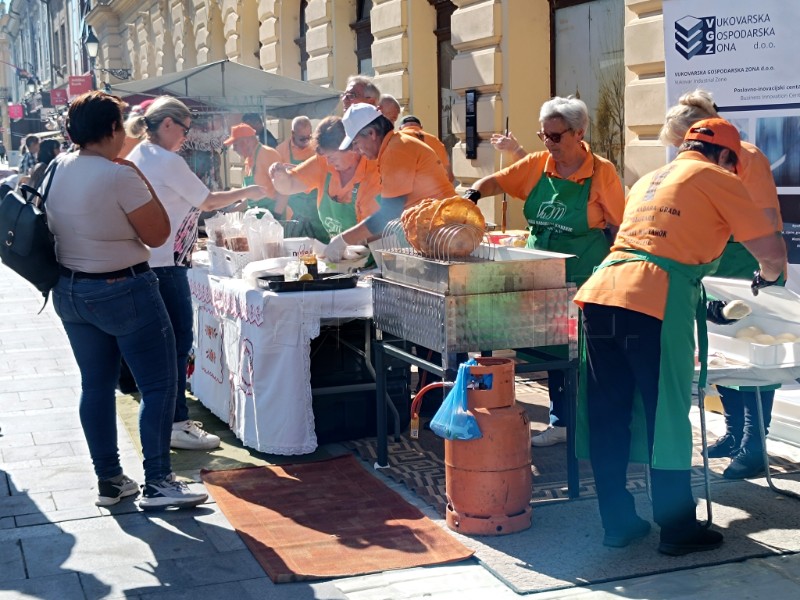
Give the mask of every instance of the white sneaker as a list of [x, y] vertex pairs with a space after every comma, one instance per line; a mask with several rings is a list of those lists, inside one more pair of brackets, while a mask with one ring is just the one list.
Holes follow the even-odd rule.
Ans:
[[567, 439], [567, 427], [552, 426], [540, 433], [531, 437], [531, 445], [537, 447], [542, 447], [554, 445], [560, 443], [565, 443]]
[[220, 444], [220, 438], [203, 430], [202, 427], [202, 422], [188, 420], [173, 423], [170, 444], [172, 448], [195, 450], [207, 450], [217, 448]]
[[98, 497], [95, 503], [96, 506], [111, 506], [119, 503], [122, 498], [137, 494], [139, 490], [138, 484], [123, 473], [111, 479], [98, 481]]
[[172, 507], [177, 508], [194, 507], [208, 500], [208, 494], [204, 492], [192, 492], [186, 484], [177, 480], [174, 473], [171, 473], [161, 481], [146, 483], [142, 488], [142, 497], [139, 502], [139, 507], [143, 510], [163, 509]]

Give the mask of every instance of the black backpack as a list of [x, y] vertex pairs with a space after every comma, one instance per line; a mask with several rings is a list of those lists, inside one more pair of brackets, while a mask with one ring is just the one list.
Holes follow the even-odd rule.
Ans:
[[56, 259], [54, 238], [48, 227], [44, 207], [56, 167], [55, 159], [48, 167], [45, 177], [43, 194], [26, 185], [20, 186], [20, 191], [8, 191], [0, 202], [0, 259], [6, 265], [31, 283], [43, 294], [46, 303], [50, 291], [57, 283], [59, 276], [59, 266]]

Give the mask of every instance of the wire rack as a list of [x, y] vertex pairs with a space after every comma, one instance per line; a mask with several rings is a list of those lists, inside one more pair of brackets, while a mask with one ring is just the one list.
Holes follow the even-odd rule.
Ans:
[[472, 225], [466, 224], [451, 224], [439, 227], [427, 234], [423, 240], [419, 240], [418, 244], [422, 251], [415, 248], [408, 240], [400, 220], [394, 219], [388, 223], [384, 229], [382, 241], [383, 251], [404, 254], [419, 256], [436, 261], [448, 263], [463, 262], [471, 262], [477, 260], [494, 260], [495, 245], [491, 243], [489, 238], [484, 231]]

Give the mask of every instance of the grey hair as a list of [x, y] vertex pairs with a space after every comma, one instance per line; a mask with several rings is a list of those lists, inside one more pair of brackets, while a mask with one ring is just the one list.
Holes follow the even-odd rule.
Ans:
[[717, 117], [718, 115], [712, 94], [705, 90], [697, 89], [680, 97], [677, 104], [667, 111], [664, 124], [659, 135], [660, 140], [664, 145], [680, 146], [688, 129], [699, 120]]
[[310, 129], [312, 126], [311, 120], [306, 116], [302, 115], [294, 118], [291, 123], [291, 131], [295, 132], [298, 127], [307, 125]]
[[162, 122], [169, 117], [174, 121], [183, 123], [186, 119], [191, 118], [191, 113], [187, 106], [178, 99], [168, 96], [160, 96], [149, 105], [143, 115], [132, 115], [125, 123], [125, 129], [128, 136], [140, 139], [146, 137], [152, 140], [157, 137], [158, 131]]
[[374, 84], [371, 78], [361, 75], [356, 75], [348, 77], [347, 84], [348, 88], [352, 84], [363, 86], [363, 90], [362, 97], [372, 100], [377, 103], [381, 95], [379, 88]]
[[545, 102], [541, 107], [539, 120], [541, 124], [546, 120], [554, 118], [561, 118], [569, 128], [576, 131], [581, 130], [585, 132], [588, 130], [589, 122], [589, 116], [586, 104], [581, 100], [572, 96], [564, 98], [556, 96]]

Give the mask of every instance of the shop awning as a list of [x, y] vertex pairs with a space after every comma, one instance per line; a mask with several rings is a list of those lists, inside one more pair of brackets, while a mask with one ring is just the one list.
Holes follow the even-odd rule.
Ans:
[[200, 104], [208, 108], [236, 112], [259, 112], [275, 118], [291, 118], [300, 114], [315, 118], [322, 118], [333, 113], [339, 101], [339, 93], [331, 89], [274, 74], [227, 60], [222, 60], [183, 71], [136, 81], [112, 85], [111, 92], [124, 97], [134, 95], [152, 97], [160, 95], [171, 95], [193, 105]]

